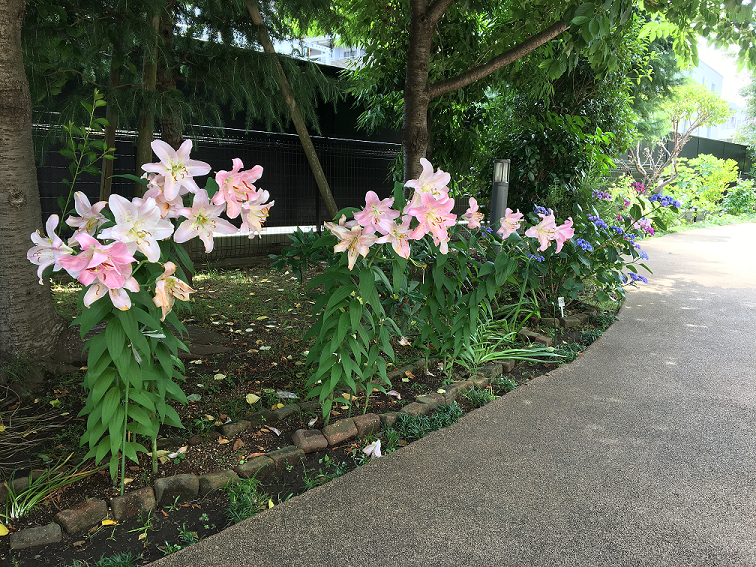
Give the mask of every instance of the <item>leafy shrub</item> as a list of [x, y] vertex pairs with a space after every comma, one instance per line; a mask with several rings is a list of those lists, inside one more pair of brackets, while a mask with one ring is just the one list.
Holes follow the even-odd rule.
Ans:
[[599, 329], [589, 329], [581, 333], [581, 343], [586, 345], [590, 345], [603, 335], [603, 330]]
[[475, 387], [465, 391], [463, 395], [474, 408], [479, 408], [487, 404], [496, 398], [491, 389], [484, 388], [484, 389]]
[[728, 190], [723, 200], [722, 207], [727, 214], [738, 215], [752, 213], [756, 207], [756, 193], [755, 182], [752, 180], [741, 180], [735, 187]]

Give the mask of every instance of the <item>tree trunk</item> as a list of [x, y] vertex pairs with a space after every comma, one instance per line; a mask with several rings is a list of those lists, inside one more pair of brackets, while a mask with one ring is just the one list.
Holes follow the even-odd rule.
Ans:
[[253, 23], [257, 26], [259, 38], [265, 52], [273, 57], [277, 71], [277, 81], [283, 97], [289, 107], [291, 117], [299, 137], [329, 215], [331, 219], [335, 219], [338, 209], [306, 127], [293, 95], [288, 81], [275, 51], [274, 47], [265, 27], [262, 17], [256, 5], [250, 0], [246, 4]]
[[[183, 136], [181, 116], [174, 107], [162, 105], [163, 113], [159, 118], [161, 139], [170, 146], [177, 151], [183, 141]], [[159, 28], [158, 32], [162, 38], [164, 52], [169, 53], [173, 50], [173, 13], [175, 9], [175, 1], [170, 0], [166, 1], [166, 8], [160, 18]], [[162, 93], [168, 92], [176, 88], [176, 79], [167, 65], [162, 64], [157, 67], [156, 78], [156, 90]]]
[[[110, 78], [110, 84], [111, 92], [107, 97], [106, 120], [110, 123], [105, 128], [105, 143], [108, 148], [115, 147], [115, 135], [119, 118], [119, 114], [118, 109], [115, 103], [115, 98], [112, 93], [115, 88], [119, 86], [120, 80], [121, 69], [113, 64], [118, 48], [114, 45], [111, 59]], [[100, 195], [100, 200], [107, 201], [111, 193], [112, 183], [112, 178], [115, 160], [103, 159], [102, 164]]]
[[[152, 162], [152, 153], [151, 144], [154, 138], [154, 113], [152, 108], [154, 92], [156, 87], [157, 59], [157, 34], [153, 44], [145, 53], [143, 64], [142, 87], [145, 92], [138, 123], [136, 155], [136, 175], [142, 175], [141, 165]], [[140, 196], [144, 194], [145, 186], [135, 182], [135, 195]], [[152, 19], [153, 27], [157, 33], [161, 15], [155, 15]]]
[[418, 178], [422, 170], [419, 160], [425, 156], [428, 137], [427, 111], [430, 100], [429, 93], [429, 62], [434, 22], [428, 18], [425, 2], [416, 0], [411, 3], [411, 21], [405, 80], [403, 126], [402, 142], [404, 162], [404, 181]]
[[0, 0], [0, 170], [3, 174], [3, 182], [0, 186], [0, 235], [4, 250], [0, 258], [0, 360], [24, 354], [36, 360], [52, 355], [57, 338], [64, 324], [53, 308], [49, 285], [39, 286], [35, 268], [25, 256], [31, 246], [30, 233], [43, 227], [33, 148], [31, 124], [31, 103], [28, 83], [23, 64], [21, 45], [21, 29], [25, 0]]

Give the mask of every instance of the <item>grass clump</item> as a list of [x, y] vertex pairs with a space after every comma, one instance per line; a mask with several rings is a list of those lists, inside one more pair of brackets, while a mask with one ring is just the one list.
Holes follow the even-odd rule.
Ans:
[[496, 397], [491, 389], [487, 388], [482, 389], [480, 388], [474, 387], [465, 391], [463, 395], [474, 408], [479, 408], [496, 399]]
[[225, 489], [228, 494], [230, 502], [229, 508], [227, 513], [228, 521], [228, 525], [236, 524], [250, 517], [254, 516], [262, 510], [266, 509], [270, 496], [260, 490], [261, 481], [255, 478], [250, 478], [246, 479], [242, 479], [237, 482], [227, 484]]

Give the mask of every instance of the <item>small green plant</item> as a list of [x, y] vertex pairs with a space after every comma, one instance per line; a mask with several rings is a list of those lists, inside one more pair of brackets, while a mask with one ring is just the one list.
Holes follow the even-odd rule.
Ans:
[[227, 513], [228, 519], [228, 525], [235, 524], [255, 515], [266, 508], [266, 504], [270, 498], [268, 494], [261, 492], [260, 488], [261, 484], [260, 480], [254, 478], [243, 479], [235, 483], [229, 483], [224, 488], [228, 494], [230, 502], [229, 508]]
[[722, 203], [723, 210], [728, 214], [737, 215], [752, 213], [756, 207], [756, 195], [755, 182], [752, 180], [741, 180], [735, 187], [728, 189]]
[[574, 361], [577, 357], [580, 354], [587, 348], [583, 345], [574, 343], [568, 343], [560, 346], [556, 351], [558, 353], [563, 357], [563, 363], [570, 363]]
[[173, 512], [177, 510], [178, 510], [179, 507], [178, 502], [180, 498], [180, 496], [176, 496], [174, 499], [173, 503], [163, 507], [163, 508], [169, 512]]
[[502, 395], [507, 393], [515, 389], [518, 385], [511, 377], [500, 376], [495, 378], [491, 381], [491, 385], [493, 392], [497, 395]]
[[199, 538], [198, 533], [187, 529], [185, 524], [182, 524], [182, 528], [178, 528], [179, 538], [182, 542], [188, 546], [198, 542]]
[[603, 330], [599, 329], [589, 329], [581, 332], [581, 343], [587, 346], [590, 345], [603, 335]]
[[168, 555], [182, 549], [182, 546], [178, 544], [171, 544], [166, 541], [164, 546], [158, 546], [158, 549], [163, 552], [164, 555]]
[[141, 525], [138, 527], [128, 531], [128, 533], [139, 533], [139, 540], [146, 540], [147, 534], [150, 530], [154, 529], [152, 523], [152, 512], [148, 511], [145, 518], [142, 512], [138, 517], [138, 521]]
[[387, 433], [387, 453], [394, 449], [399, 439], [403, 439], [407, 442], [419, 439], [431, 432], [451, 425], [457, 421], [464, 413], [456, 402], [452, 402], [451, 404], [438, 406], [431, 416], [413, 416], [406, 414], [399, 414], [393, 428], [398, 434], [398, 438], [393, 439], [393, 435]]
[[81, 464], [71, 470], [66, 468], [66, 463], [70, 460], [71, 454], [65, 459], [56, 465], [41, 472], [41, 474], [28, 477], [28, 482], [24, 482], [20, 488], [14, 481], [13, 477], [5, 484], [7, 491], [4, 514], [0, 514], [6, 523], [24, 517], [40, 503], [58, 489], [67, 486], [96, 472], [99, 468], [85, 468], [80, 470]]
[[496, 398], [491, 389], [485, 388], [483, 389], [474, 387], [464, 392], [464, 396], [474, 408], [479, 408], [487, 404]]
[[108, 557], [101, 557], [95, 564], [96, 567], [136, 567], [136, 563], [139, 557], [129, 552], [125, 553], [121, 553]]

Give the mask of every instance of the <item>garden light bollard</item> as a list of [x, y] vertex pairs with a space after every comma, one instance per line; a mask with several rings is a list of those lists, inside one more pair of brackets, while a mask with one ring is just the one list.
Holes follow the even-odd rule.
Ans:
[[509, 159], [495, 159], [493, 166], [493, 175], [492, 192], [490, 212], [490, 226], [498, 226], [501, 218], [505, 216], [506, 212], [508, 196], [510, 161]]

